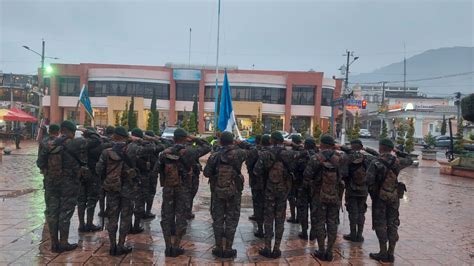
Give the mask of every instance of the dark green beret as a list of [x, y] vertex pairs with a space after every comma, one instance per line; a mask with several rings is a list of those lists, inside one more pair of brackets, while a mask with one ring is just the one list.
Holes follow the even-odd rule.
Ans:
[[139, 137], [139, 138], [143, 138], [143, 132], [142, 130], [138, 128], [135, 128], [131, 130], [131, 132], [132, 136]]
[[124, 127], [120, 126], [118, 128], [117, 126], [114, 130], [114, 134], [116, 134], [116, 135], [124, 137], [128, 137], [128, 133], [126, 129]]
[[274, 131], [276, 132], [272, 132], [271, 135], [271, 139], [275, 140], [276, 141], [284, 141], [284, 139], [282, 133], [278, 131]]
[[261, 144], [265, 146], [271, 145], [270, 144], [270, 136], [267, 134], [266, 134], [262, 136], [261, 139]]
[[145, 135], [153, 137], [155, 137], [155, 133], [151, 130], [147, 130], [145, 133]]
[[382, 145], [392, 149], [394, 148], [394, 144], [390, 139], [384, 138], [385, 139], [381, 139], [379, 142], [379, 145]]
[[316, 144], [316, 140], [312, 137], [308, 137], [307, 139], [306, 137], [304, 144], [307, 145], [315, 146]]
[[256, 135], [255, 138], [255, 142], [256, 144], [260, 144], [262, 136], [263, 135]]
[[174, 132], [174, 138], [184, 138], [188, 136], [188, 134], [185, 130], [181, 128], [177, 128]]
[[115, 129], [115, 127], [111, 126], [107, 126], [106, 130], [105, 131], [106, 134], [113, 134]]
[[233, 142], [234, 138], [234, 134], [230, 132], [226, 131], [225, 131], [223, 132], [222, 133], [220, 139], [222, 143], [227, 144], [229, 144]]
[[302, 139], [300, 135], [292, 135], [292, 142], [297, 143], [295, 144], [300, 144], [302, 141]]
[[60, 130], [60, 126], [56, 124], [52, 124], [50, 125], [49, 126], [49, 132], [58, 132]]
[[69, 130], [70, 131], [71, 131], [75, 132], [77, 128], [76, 129], [76, 125], [72, 122], [68, 120], [66, 120], [62, 122], [60, 126], [61, 128], [65, 128]]
[[356, 139], [354, 140], [353, 140], [349, 143], [353, 145], [358, 145], [363, 146], [363, 145], [360, 139]]
[[335, 141], [333, 137], [329, 135], [322, 135], [320, 141], [323, 144], [330, 145], [334, 145], [335, 143]]
[[89, 127], [91, 126], [87, 127], [86, 128], [86, 129], [92, 131], [96, 132], [96, 129], [93, 127]]

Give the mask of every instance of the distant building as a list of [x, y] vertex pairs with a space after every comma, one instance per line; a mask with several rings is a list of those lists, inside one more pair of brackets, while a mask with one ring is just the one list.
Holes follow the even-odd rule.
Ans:
[[31, 93], [32, 90], [38, 86], [38, 75], [29, 75], [6, 73], [0, 73], [0, 108], [10, 108], [12, 102], [18, 107], [26, 109], [26, 111], [34, 113], [37, 112], [37, 108], [39, 103], [38, 95]]

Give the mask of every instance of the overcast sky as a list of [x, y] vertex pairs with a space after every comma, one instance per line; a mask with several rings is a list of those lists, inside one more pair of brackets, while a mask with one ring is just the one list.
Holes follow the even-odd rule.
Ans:
[[[241, 69], [258, 69], [281, 70], [308, 70], [325, 71], [328, 75], [339, 74], [338, 68], [346, 61], [342, 55], [346, 49], [352, 50], [361, 57], [352, 67], [352, 74], [364, 73], [403, 59], [405, 42], [408, 57], [433, 48], [456, 46], [474, 46], [474, 8], [473, 1], [448, 0], [444, 1], [398, 0], [356, 1], [352, 0], [310, 1], [294, 0], [254, 1], [221, 0], [221, 42], [220, 64], [236, 65]], [[162, 65], [168, 62], [188, 63], [189, 28], [192, 28], [191, 63], [214, 65], [216, 53], [217, 1], [190, 0], [186, 1], [118, 1], [105, 0], [90, 1], [0, 0], [0, 69], [4, 72], [32, 74], [39, 65], [39, 57], [20, 46], [27, 45], [40, 52], [42, 37], [46, 40], [46, 56], [60, 57], [59, 63], [104, 63]]]

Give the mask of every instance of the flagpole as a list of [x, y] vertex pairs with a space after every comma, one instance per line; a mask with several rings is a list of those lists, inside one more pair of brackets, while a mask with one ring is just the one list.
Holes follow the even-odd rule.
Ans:
[[219, 55], [219, 47], [220, 27], [220, 0], [218, 0], [218, 15], [217, 34], [217, 42], [216, 61], [216, 71], [215, 73], [216, 77], [215, 96], [215, 100], [214, 119], [214, 132], [217, 133], [218, 113], [218, 99], [219, 95], [218, 78]]

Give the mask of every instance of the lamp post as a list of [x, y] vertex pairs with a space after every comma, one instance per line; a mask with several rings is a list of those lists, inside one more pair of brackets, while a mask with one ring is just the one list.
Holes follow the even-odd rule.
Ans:
[[[341, 139], [341, 144], [343, 145], [345, 144], [346, 134], [346, 99], [348, 91], [348, 87], [349, 69], [350, 65], [356, 61], [360, 57], [355, 57], [353, 56], [354, 52], [348, 51], [347, 50], [345, 55], [347, 59], [346, 62], [345, 79], [345, 83], [344, 90], [342, 94], [343, 102], [343, 116], [342, 120]], [[350, 62], [350, 57], [354, 57], [354, 59]]]

